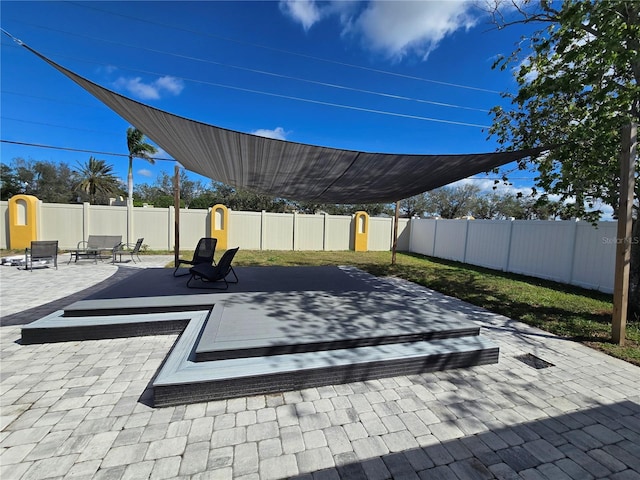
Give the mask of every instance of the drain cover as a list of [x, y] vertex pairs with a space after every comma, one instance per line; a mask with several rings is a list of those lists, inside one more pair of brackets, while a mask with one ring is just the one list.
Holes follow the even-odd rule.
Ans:
[[536, 369], [542, 369], [554, 366], [553, 364], [537, 357], [531, 354], [524, 354], [516, 357], [515, 358], [532, 367]]

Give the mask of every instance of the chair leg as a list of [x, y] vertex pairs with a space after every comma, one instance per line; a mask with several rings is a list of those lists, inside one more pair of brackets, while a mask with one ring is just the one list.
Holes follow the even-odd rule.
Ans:
[[178, 264], [175, 268], [173, 274], [174, 277], [180, 277], [184, 276], [189, 275], [189, 272], [178, 275], [176, 275], [179, 269], [181, 264], [185, 262], [179, 261], [178, 260]]
[[[229, 282], [225, 278], [215, 281], [208, 281], [202, 277], [192, 274], [186, 284], [188, 288], [196, 288], [212, 290], [227, 290], [229, 286]], [[200, 281], [202, 285], [197, 287], [196, 285], [192, 286], [190, 284], [192, 280]], [[225, 285], [224, 287], [219, 287], [215, 286], [219, 281], [224, 281]], [[211, 284], [211, 286], [206, 286], [207, 283]], [[231, 283], [237, 283], [236, 281]]]
[[[234, 273], [233, 274], [235, 278], [235, 281], [229, 281], [229, 283], [233, 283], [235, 284], [239, 283], [239, 280], [237, 275], [235, 271], [231, 265], [230, 269], [230, 273]], [[225, 278], [225, 282], [227, 282], [226, 277]]]

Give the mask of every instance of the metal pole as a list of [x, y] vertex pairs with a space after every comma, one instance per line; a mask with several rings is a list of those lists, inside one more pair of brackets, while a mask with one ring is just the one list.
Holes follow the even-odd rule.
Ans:
[[396, 265], [396, 255], [397, 249], [398, 231], [399, 215], [400, 205], [400, 201], [397, 201], [395, 207], [395, 212], [393, 232], [392, 256], [392, 265]]
[[622, 141], [620, 159], [620, 165], [621, 171], [616, 246], [616, 255], [613, 304], [612, 327], [612, 340], [619, 345], [624, 345], [626, 333], [626, 324], [628, 305], [630, 260], [632, 229], [632, 213], [635, 185], [634, 187], [635, 163], [637, 144], [637, 123], [630, 123], [622, 128]]
[[176, 164], [174, 167], [174, 210], [175, 214], [174, 233], [175, 233], [174, 258], [175, 266], [178, 267], [179, 257], [179, 250], [180, 246], [179, 235], [179, 231], [180, 197], [180, 179], [179, 174], [180, 170], [179, 165]]

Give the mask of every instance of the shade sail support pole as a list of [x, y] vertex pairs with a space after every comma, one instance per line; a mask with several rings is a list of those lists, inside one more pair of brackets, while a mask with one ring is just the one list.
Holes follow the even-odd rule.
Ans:
[[179, 262], [179, 258], [180, 240], [179, 238], [180, 232], [180, 174], [179, 176], [180, 169], [178, 163], [174, 167], [174, 213], [175, 211], [174, 219], [174, 235], [175, 239], [174, 244], [174, 257], [175, 267], [177, 267]]
[[635, 184], [635, 160], [637, 153], [637, 123], [632, 122], [622, 128], [622, 137], [620, 159], [620, 166], [621, 170], [619, 200], [616, 246], [612, 327], [612, 340], [617, 344], [622, 346], [625, 342], [629, 292], [629, 280], [631, 253], [632, 229], [633, 222], [632, 215]]
[[400, 208], [400, 201], [396, 201], [395, 208], [394, 222], [393, 231], [392, 256], [392, 265], [396, 265], [396, 260], [398, 233], [399, 214]]

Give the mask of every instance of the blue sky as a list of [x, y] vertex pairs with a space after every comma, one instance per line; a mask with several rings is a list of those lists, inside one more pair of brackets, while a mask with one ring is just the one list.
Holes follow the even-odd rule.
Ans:
[[[496, 141], [487, 138], [491, 106], [505, 103], [498, 92], [516, 90], [511, 72], [490, 69], [497, 54], [509, 55], [532, 27], [514, 27], [498, 31], [474, 2], [451, 1], [327, 2], [304, 1], [214, 2], [18, 2], [0, 2], [2, 28], [51, 59], [101, 85], [142, 102], [173, 113], [221, 127], [310, 144], [374, 152], [444, 154], [489, 152], [497, 150]], [[2, 34], [1, 67], [1, 140], [125, 154], [127, 122], [37, 57]], [[127, 158], [123, 157], [0, 143], [2, 163], [18, 158], [67, 162], [72, 168], [92, 155], [113, 165], [120, 178], [126, 179]], [[134, 160], [134, 183], [153, 182], [161, 170], [172, 173], [174, 161], [159, 161], [155, 164]], [[523, 172], [515, 172], [513, 183], [517, 189], [532, 185]], [[483, 188], [492, 184], [492, 180], [471, 180]]]

